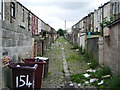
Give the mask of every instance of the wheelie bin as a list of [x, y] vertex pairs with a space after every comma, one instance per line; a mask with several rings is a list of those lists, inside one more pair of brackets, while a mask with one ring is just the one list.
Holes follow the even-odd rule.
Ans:
[[46, 78], [48, 75], [49, 63], [49, 58], [45, 57], [35, 57], [36, 61], [38, 59], [46, 62], [46, 64], [44, 66], [44, 71], [43, 78]]
[[35, 86], [34, 82], [35, 80], [35, 72], [37, 69], [38, 65], [36, 64], [21, 63], [13, 63], [15, 64], [11, 64], [9, 67], [12, 69], [12, 73], [13, 87], [12, 86], [13, 90], [23, 90], [21, 89], [28, 90], [34, 90]]
[[36, 62], [36, 59], [28, 58], [30, 59], [22, 59], [25, 63], [29, 63], [38, 64], [38, 67], [36, 71], [35, 72], [35, 87], [36, 89], [40, 89], [41, 88], [42, 80], [43, 71], [44, 65], [47, 63], [39, 60], [40, 61], [37, 60]]

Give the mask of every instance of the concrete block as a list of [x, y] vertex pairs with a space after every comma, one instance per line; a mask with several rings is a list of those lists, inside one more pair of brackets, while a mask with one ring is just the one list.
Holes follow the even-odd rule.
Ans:
[[23, 33], [23, 32], [22, 28], [18, 26], [17, 31], [19, 33]]
[[8, 30], [12, 30], [12, 28], [13, 28], [9, 22], [4, 23], [6, 24], [6, 29]]
[[8, 30], [4, 29], [3, 28], [2, 37], [8, 37]]
[[16, 46], [16, 40], [12, 40], [12, 46]]
[[19, 33], [15, 33], [15, 40], [19, 40]]
[[6, 22], [4, 21], [2, 21], [2, 28], [5, 29], [6, 29]]
[[11, 47], [12, 45], [12, 40], [11, 39], [7, 39], [9, 40], [5, 40], [7, 41], [6, 44], [7, 47]]
[[6, 47], [6, 40], [4, 39], [2, 39], [2, 47]]
[[17, 41], [17, 46], [20, 46], [20, 41]]

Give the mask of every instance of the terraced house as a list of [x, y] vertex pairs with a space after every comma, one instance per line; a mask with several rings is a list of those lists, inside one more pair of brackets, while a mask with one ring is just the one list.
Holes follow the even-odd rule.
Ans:
[[8, 83], [6, 82], [11, 82], [11, 74], [10, 70], [7, 66], [7, 64], [3, 62], [3, 57], [9, 56], [8, 57], [10, 58], [11, 62], [21, 62], [22, 58], [29, 58], [42, 55], [46, 52], [46, 50], [51, 43], [54, 42], [54, 41], [56, 37], [56, 32], [54, 28], [47, 24], [34, 14], [24, 6], [22, 4], [15, 0], [1, 0], [0, 5], [0, 60], [0, 72], [3, 72], [1, 73], [0, 74], [0, 89], [10, 87], [12, 83]]
[[[118, 0], [110, 0], [110, 1], [99, 7], [98, 8], [97, 10], [93, 10], [95, 11], [90, 13], [89, 14], [81, 19], [81, 20], [71, 27], [72, 28], [72, 32], [73, 36], [71, 40], [74, 45], [76, 45], [76, 44], [80, 47], [81, 47], [86, 51], [92, 56], [96, 59], [97, 59], [100, 64], [102, 65], [106, 65], [110, 67], [114, 73], [116, 73], [120, 74], [120, 63], [119, 53], [120, 55], [119, 48], [120, 44], [119, 43], [119, 32], [120, 26], [119, 28], [120, 10], [120, 1]], [[78, 40], [80, 41], [76, 43], [75, 41], [79, 41]]]

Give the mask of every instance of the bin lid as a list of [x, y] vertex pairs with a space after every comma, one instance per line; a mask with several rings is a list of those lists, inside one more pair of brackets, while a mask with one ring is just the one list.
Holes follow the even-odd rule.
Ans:
[[35, 60], [37, 59], [33, 59], [29, 58], [30, 59], [23, 59], [22, 58], [23, 62], [28, 63], [40, 64], [43, 65], [41, 64], [46, 64], [46, 62], [44, 60], [40, 62], [36, 62]]
[[38, 59], [44, 60], [48, 60], [48, 58], [46, 57], [35, 57], [35, 59], [40, 58]]
[[33, 69], [33, 70], [37, 69], [38, 65], [37, 64], [27, 63], [17, 63], [10, 65], [10, 68], [15, 69]]

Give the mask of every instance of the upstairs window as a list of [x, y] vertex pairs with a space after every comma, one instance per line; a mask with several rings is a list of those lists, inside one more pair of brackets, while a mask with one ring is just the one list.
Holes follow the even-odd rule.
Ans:
[[120, 13], [120, 2], [118, 2], [118, 13]]
[[22, 22], [24, 22], [24, 9], [22, 9]]
[[15, 3], [13, 2], [11, 2], [11, 17], [15, 18]]

